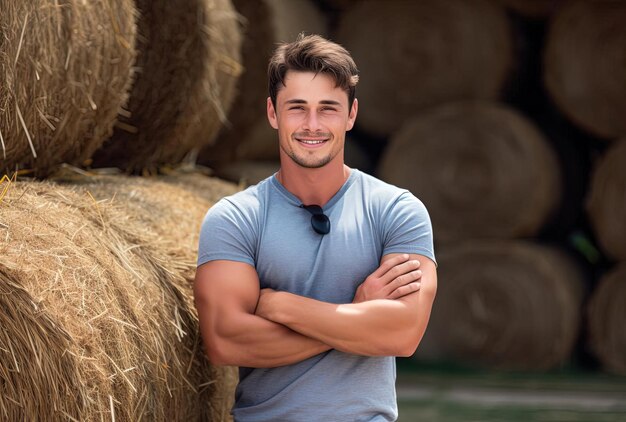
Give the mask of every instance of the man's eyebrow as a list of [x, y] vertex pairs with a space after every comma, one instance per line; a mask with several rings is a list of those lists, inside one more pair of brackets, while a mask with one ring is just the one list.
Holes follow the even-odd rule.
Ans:
[[[321, 99], [320, 104], [327, 105], [341, 106], [341, 104], [339, 101], [331, 100], [322, 100]], [[287, 104], [307, 104], [307, 101], [303, 99], [291, 99], [284, 102]]]

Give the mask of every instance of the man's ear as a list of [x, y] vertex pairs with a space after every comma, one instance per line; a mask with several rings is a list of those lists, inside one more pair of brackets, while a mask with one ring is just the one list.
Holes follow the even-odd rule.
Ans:
[[267, 97], [267, 117], [270, 124], [274, 129], [278, 129], [277, 116], [276, 111], [272, 102], [271, 97]]
[[358, 110], [358, 100], [355, 98], [350, 109], [349, 116], [346, 128], [346, 132], [352, 129], [355, 123], [356, 118]]

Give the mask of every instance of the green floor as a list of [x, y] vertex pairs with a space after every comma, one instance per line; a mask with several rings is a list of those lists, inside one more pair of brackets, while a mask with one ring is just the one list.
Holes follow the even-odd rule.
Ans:
[[485, 422], [496, 421], [589, 421], [626, 421], [626, 377], [613, 376], [594, 371], [566, 370], [548, 373], [511, 373], [483, 371], [439, 366], [418, 365], [408, 360], [398, 360], [398, 398], [400, 422], [426, 421], [430, 422], [475, 421]]

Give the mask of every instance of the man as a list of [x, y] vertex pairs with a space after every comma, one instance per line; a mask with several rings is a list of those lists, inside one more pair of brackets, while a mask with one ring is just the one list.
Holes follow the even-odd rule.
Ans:
[[424, 206], [409, 192], [387, 184], [344, 164], [344, 134], [354, 126], [359, 102], [353, 97], [358, 79], [356, 65], [343, 47], [317, 36], [300, 36], [295, 42], [278, 47], [269, 64], [270, 96], [267, 101], [268, 122], [278, 131], [281, 170], [258, 184], [218, 202], [207, 214], [201, 232], [197, 272], [194, 289], [202, 336], [209, 359], [215, 364], [240, 366], [240, 376], [233, 413], [236, 421], [386, 421], [398, 418], [395, 391], [395, 356], [412, 356], [424, 333], [436, 292], [436, 276], [430, 220]]

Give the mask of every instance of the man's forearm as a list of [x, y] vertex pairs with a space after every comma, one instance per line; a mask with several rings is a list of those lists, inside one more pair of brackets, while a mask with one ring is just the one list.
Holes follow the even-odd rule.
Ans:
[[[376, 300], [353, 304], [332, 304], [284, 292], [270, 292], [271, 297], [265, 297], [269, 301], [262, 316], [266, 318], [286, 326], [308, 337], [314, 338], [339, 350], [350, 353], [372, 356], [398, 356], [411, 355], [420, 340], [429, 316], [432, 299], [427, 297], [430, 291], [413, 293], [414, 296], [408, 300]], [[420, 301], [424, 309], [416, 311], [415, 307], [420, 305]]]
[[[210, 360], [216, 364], [252, 367], [276, 367], [295, 363], [329, 350], [329, 346], [317, 340], [298, 333], [285, 326], [252, 314], [239, 314], [236, 321], [231, 321], [232, 324], [222, 324], [214, 329], [221, 330], [221, 336], [215, 339], [212, 344], [207, 345]], [[209, 335], [204, 338], [211, 338]]]

